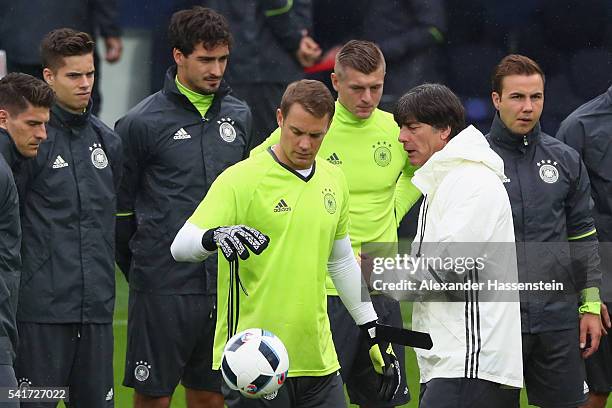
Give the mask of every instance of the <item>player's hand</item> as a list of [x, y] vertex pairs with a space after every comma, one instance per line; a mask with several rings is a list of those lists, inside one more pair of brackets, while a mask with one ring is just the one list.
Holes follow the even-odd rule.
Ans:
[[612, 323], [610, 317], [606, 304], [603, 301], [601, 304], [601, 312], [600, 312], [602, 328], [603, 334], [606, 335], [609, 333], [606, 331], [612, 327]]
[[239, 257], [244, 260], [249, 257], [249, 250], [258, 256], [269, 244], [269, 237], [257, 230], [248, 226], [242, 225], [236, 225], [234, 226], [227, 226], [219, 227], [206, 231], [202, 238], [202, 244], [204, 248], [210, 251], [219, 248], [227, 260], [231, 261], [235, 260]]
[[309, 36], [306, 30], [303, 30], [301, 39], [298, 50], [296, 52], [296, 57], [298, 61], [302, 67], [309, 67], [315, 64], [321, 55], [322, 51], [319, 45], [313, 38]]
[[401, 380], [401, 376], [400, 367], [397, 359], [390, 344], [379, 339], [376, 335], [376, 320], [359, 326], [362, 331], [370, 343], [369, 355], [375, 370], [380, 375], [380, 379], [378, 389], [378, 397], [384, 401], [391, 401], [395, 395], [399, 387]]
[[104, 39], [105, 44], [106, 52], [105, 58], [107, 62], [112, 63], [117, 62], [120, 58], [122, 54], [123, 46], [122, 41], [120, 37], [108, 37]]
[[[580, 333], [579, 338], [580, 348], [582, 351], [582, 357], [586, 359], [596, 352], [599, 346], [601, 335], [602, 337], [601, 319], [598, 315], [590, 313], [583, 313], [580, 317]], [[587, 337], [590, 338], [590, 344], [587, 344]]]

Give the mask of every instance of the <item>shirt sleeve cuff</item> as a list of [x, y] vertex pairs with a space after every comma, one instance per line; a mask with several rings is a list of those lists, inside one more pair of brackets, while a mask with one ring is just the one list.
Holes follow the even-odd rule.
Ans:
[[579, 308], [579, 313], [589, 313], [593, 314], [600, 315], [601, 306], [601, 302], [599, 292], [599, 288], [595, 287], [589, 287], [591, 288], [586, 288], [581, 291], [581, 305]]

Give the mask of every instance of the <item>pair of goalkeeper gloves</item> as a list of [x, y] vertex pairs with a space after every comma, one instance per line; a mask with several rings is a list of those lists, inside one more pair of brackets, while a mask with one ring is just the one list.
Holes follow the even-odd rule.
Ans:
[[208, 251], [212, 251], [219, 249], [227, 260], [231, 262], [239, 259], [246, 260], [249, 256], [249, 251], [257, 255], [261, 254], [267, 247], [270, 241], [269, 237], [254, 228], [244, 225], [235, 225], [233, 226], [223, 226], [207, 230], [202, 237], [202, 246]]
[[401, 375], [400, 366], [390, 343], [382, 340], [377, 334], [377, 326], [379, 326], [378, 321], [372, 321], [359, 326], [359, 327], [369, 343], [369, 355], [375, 371], [379, 374], [379, 379], [377, 387], [378, 398], [383, 401], [391, 401], [397, 392], [401, 382]]

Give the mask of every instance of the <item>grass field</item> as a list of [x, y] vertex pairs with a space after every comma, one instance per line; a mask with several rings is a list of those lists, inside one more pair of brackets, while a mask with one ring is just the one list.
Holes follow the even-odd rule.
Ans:
[[[115, 312], [114, 331], [115, 347], [114, 354], [115, 388], [115, 406], [118, 408], [132, 407], [132, 390], [121, 385], [123, 378], [127, 332], [127, 310], [128, 288], [124, 278], [120, 273], [117, 273], [117, 292]], [[412, 396], [412, 401], [403, 407], [417, 408], [418, 404], [419, 386], [418, 377], [418, 369], [416, 363], [414, 352], [411, 348], [406, 348], [406, 362], [408, 370], [409, 386], [410, 392]], [[174, 395], [172, 403], [172, 408], [186, 408], [183, 386], [179, 386]], [[402, 310], [404, 318], [409, 320], [411, 313], [411, 304], [402, 304]], [[521, 407], [532, 407], [527, 402], [524, 391], [521, 396]], [[607, 408], [612, 408], [612, 402], [608, 401]], [[408, 321], [404, 324], [408, 327], [410, 325]], [[356, 407], [354, 404], [350, 407]]]

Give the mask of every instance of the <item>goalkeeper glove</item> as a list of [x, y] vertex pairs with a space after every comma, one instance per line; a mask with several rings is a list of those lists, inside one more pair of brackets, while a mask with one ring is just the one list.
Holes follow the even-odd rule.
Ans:
[[209, 251], [213, 251], [219, 248], [228, 261], [234, 261], [239, 257], [244, 260], [249, 257], [249, 250], [258, 256], [268, 245], [269, 241], [269, 237], [257, 230], [248, 226], [242, 225], [236, 225], [234, 226], [227, 226], [219, 227], [206, 231], [202, 238], [202, 244], [205, 249]]
[[385, 401], [390, 401], [395, 395], [399, 387], [401, 380], [401, 376], [399, 363], [394, 353], [390, 343], [382, 341], [377, 335], [376, 330], [377, 322], [373, 321], [359, 326], [369, 342], [370, 347], [369, 352], [370, 358], [375, 370], [380, 376], [380, 380], [378, 386], [378, 397]]

